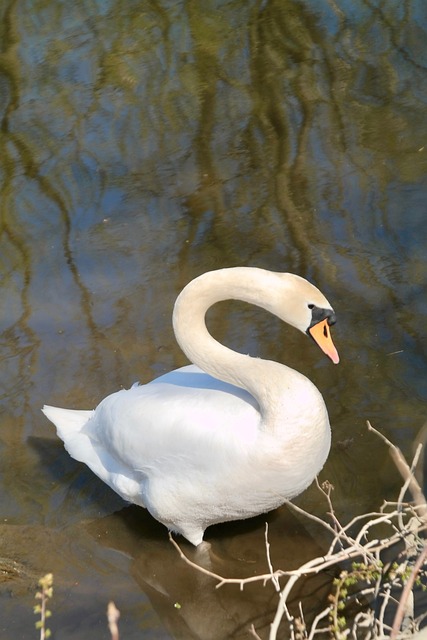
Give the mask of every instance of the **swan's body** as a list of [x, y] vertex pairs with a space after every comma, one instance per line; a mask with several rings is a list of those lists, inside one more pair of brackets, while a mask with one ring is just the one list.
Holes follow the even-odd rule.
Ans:
[[335, 321], [333, 310], [319, 290], [305, 280], [292, 274], [280, 274], [253, 268], [240, 267], [207, 273], [192, 281], [178, 297], [174, 310], [174, 329], [179, 344], [194, 365], [183, 367], [158, 378], [148, 384], [117, 392], [104, 399], [94, 411], [76, 411], [45, 406], [44, 413], [56, 425], [58, 434], [72, 457], [87, 464], [98, 476], [127, 501], [146, 507], [155, 518], [196, 545], [202, 542], [204, 531], [211, 524], [250, 517], [276, 508], [305, 489], [322, 468], [330, 449], [330, 430], [327, 412], [321, 394], [305, 376], [283, 365], [236, 353], [214, 340], [207, 331], [204, 319], [207, 309], [216, 302], [230, 298], [243, 300], [263, 307], [299, 329], [309, 332], [334, 362], [338, 362], [338, 355], [330, 338], [328, 326]]

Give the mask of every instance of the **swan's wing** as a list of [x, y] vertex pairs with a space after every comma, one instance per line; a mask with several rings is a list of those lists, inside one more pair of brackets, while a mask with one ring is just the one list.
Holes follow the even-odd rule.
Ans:
[[228, 464], [236, 457], [244, 456], [257, 437], [260, 417], [256, 402], [249, 393], [213, 378], [193, 365], [169, 373], [144, 386], [137, 386], [111, 395], [101, 402], [83, 430], [94, 442], [122, 461], [126, 466], [142, 472], [171, 473], [174, 465], [186, 466], [188, 470], [198, 468], [208, 474], [211, 467], [218, 472], [218, 464]]
[[[207, 524], [205, 499], [232, 502], [232, 496], [224, 497], [231, 491], [226, 478], [237, 472], [241, 462], [245, 466], [259, 434], [260, 415], [255, 400], [246, 392], [212, 378], [194, 367], [186, 367], [159, 378], [151, 383], [115, 393], [103, 400], [93, 413], [45, 407], [44, 412], [57, 427], [58, 434], [72, 457], [88, 465], [94, 473], [126, 500], [147, 507], [155, 517], [170, 527], [182, 532], [190, 539], [198, 540]], [[189, 533], [188, 524], [177, 524], [181, 517], [188, 517], [194, 508], [199, 510], [196, 520], [206, 523], [197, 527], [197, 536]], [[216, 521], [226, 518], [222, 512]]]

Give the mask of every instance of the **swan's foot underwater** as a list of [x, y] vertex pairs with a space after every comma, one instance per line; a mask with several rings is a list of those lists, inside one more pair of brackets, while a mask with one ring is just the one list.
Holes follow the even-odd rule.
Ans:
[[198, 566], [211, 573], [213, 568], [212, 563], [212, 544], [203, 540], [197, 545], [192, 548], [190, 554], [192, 559], [182, 550], [180, 544], [176, 540], [173, 533], [169, 530], [169, 540], [176, 549], [181, 557], [187, 564]]
[[202, 541], [195, 549], [194, 558], [196, 562], [208, 570], [212, 570], [212, 546], [210, 542]]

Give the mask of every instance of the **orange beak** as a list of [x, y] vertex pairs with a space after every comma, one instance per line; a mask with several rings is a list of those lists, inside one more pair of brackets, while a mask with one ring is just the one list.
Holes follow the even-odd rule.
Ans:
[[329, 326], [326, 319], [313, 326], [308, 330], [310, 334], [321, 349], [332, 361], [335, 365], [339, 363], [339, 356], [331, 337]]

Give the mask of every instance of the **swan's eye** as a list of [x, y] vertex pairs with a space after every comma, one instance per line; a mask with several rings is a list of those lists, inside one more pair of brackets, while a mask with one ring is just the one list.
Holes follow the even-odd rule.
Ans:
[[312, 327], [322, 321], [326, 319], [329, 326], [335, 324], [336, 318], [335, 314], [332, 309], [323, 309], [318, 307], [314, 304], [309, 303], [311, 304], [307, 304], [308, 308], [312, 311], [312, 317], [310, 327]]

